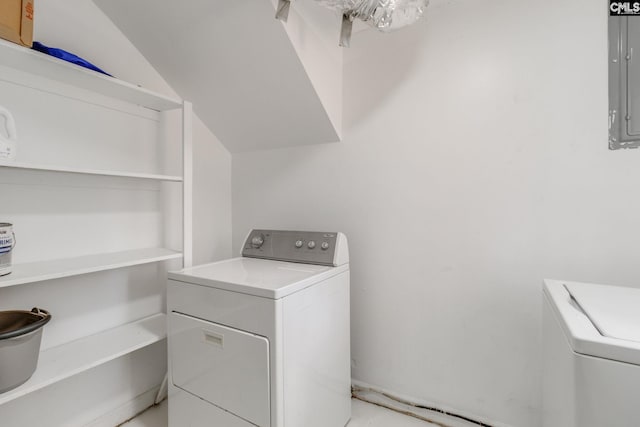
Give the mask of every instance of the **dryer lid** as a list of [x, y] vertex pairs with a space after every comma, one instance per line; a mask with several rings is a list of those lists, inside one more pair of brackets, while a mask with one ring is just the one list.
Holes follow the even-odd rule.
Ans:
[[580, 283], [566, 283], [565, 285], [570, 294], [601, 334], [606, 337], [640, 343], [640, 289], [603, 285]]

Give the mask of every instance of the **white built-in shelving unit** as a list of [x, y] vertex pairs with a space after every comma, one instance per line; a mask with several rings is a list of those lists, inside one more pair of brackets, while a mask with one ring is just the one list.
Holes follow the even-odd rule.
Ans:
[[[10, 172], [15, 170], [34, 171], [38, 173], [71, 174], [81, 181], [83, 175], [102, 176], [108, 179], [119, 177], [131, 180], [157, 181], [159, 185], [180, 185], [182, 193], [182, 248], [157, 247], [83, 254], [79, 256], [47, 259], [34, 262], [14, 264], [12, 274], [0, 278], [0, 288], [11, 287], [28, 284], [180, 258], [184, 266], [191, 266], [192, 229], [191, 220], [192, 187], [191, 104], [172, 98], [108, 76], [103, 75], [0, 39], [0, 80], [14, 84], [18, 87], [32, 88], [61, 95], [70, 99], [81, 99], [89, 105], [123, 106], [123, 111], [155, 117], [165, 111], [181, 110], [182, 175], [95, 168], [64, 164], [64, 158], [58, 158], [50, 164], [20, 159], [0, 161], [0, 168]], [[43, 350], [35, 374], [23, 385], [9, 392], [0, 394], [0, 405], [159, 341], [166, 337], [165, 314], [157, 313], [150, 316]]]
[[139, 105], [157, 111], [164, 111], [182, 108], [183, 101], [156, 93], [129, 83], [80, 67], [41, 53], [0, 39], [0, 64], [15, 70], [57, 81], [61, 83], [118, 99], [135, 105]]
[[42, 351], [38, 363], [38, 368], [32, 377], [24, 384], [14, 389], [0, 395], [0, 405], [6, 403], [52, 384], [70, 377], [162, 340], [166, 337], [166, 314], [157, 314], [145, 318], [55, 347]]
[[77, 168], [49, 165], [33, 164], [29, 163], [11, 162], [0, 160], [0, 167], [22, 169], [55, 172], [80, 174], [106, 176], [155, 180], [161, 181], [182, 182], [184, 178], [181, 176], [177, 176], [154, 174], [100, 170], [84, 168]]
[[163, 248], [146, 248], [141, 249], [91, 255], [29, 263], [18, 264], [13, 267], [13, 271], [10, 275], [0, 276], [0, 288], [73, 276], [121, 268], [179, 258], [183, 257], [182, 253]]

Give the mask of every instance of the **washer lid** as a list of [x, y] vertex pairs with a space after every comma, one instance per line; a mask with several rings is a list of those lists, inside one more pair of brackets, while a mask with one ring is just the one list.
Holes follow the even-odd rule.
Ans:
[[640, 289], [581, 283], [566, 283], [566, 287], [573, 298], [603, 336], [613, 338], [640, 343]]
[[267, 298], [278, 299], [348, 270], [348, 264], [337, 267], [314, 265], [261, 259], [241, 257], [183, 269], [175, 272], [169, 272], [168, 277], [174, 280]]
[[555, 319], [563, 331], [572, 350], [576, 353], [640, 366], [640, 340], [634, 329], [640, 327], [639, 320], [631, 308], [640, 304], [638, 290], [634, 289], [574, 282], [570, 282], [546, 279], [544, 287], [544, 305], [550, 309], [545, 321]]

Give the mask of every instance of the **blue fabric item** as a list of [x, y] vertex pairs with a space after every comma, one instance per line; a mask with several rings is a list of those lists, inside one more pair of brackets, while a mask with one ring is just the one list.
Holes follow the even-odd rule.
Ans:
[[108, 76], [113, 77], [109, 74], [85, 60], [69, 52], [65, 51], [61, 49], [48, 47], [41, 43], [34, 40], [32, 48], [35, 50], [66, 61], [83, 67], [89, 69], [99, 72]]

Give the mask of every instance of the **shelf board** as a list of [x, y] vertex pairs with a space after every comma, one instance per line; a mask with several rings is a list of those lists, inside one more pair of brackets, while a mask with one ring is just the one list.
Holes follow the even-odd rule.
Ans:
[[146, 248], [119, 252], [115, 252], [69, 258], [38, 262], [18, 264], [13, 265], [11, 274], [0, 277], [0, 288], [35, 282], [55, 279], [126, 267], [162, 261], [171, 259], [182, 258], [182, 253], [163, 248]]
[[158, 111], [164, 111], [183, 107], [181, 101], [137, 86], [76, 65], [42, 53], [4, 40], [0, 40], [0, 65], [5, 66], [24, 72], [50, 79], [134, 104]]
[[52, 384], [96, 367], [159, 341], [166, 337], [166, 315], [160, 313], [111, 329], [58, 346], [42, 351], [39, 357], [38, 366], [34, 374], [27, 382], [16, 388], [0, 395], [0, 405], [28, 394]]
[[82, 168], [61, 167], [55, 166], [17, 162], [13, 162], [2, 160], [0, 163], [0, 167], [15, 168], [31, 170], [57, 172], [80, 174], [98, 175], [102, 176], [119, 177], [145, 179], [166, 181], [179, 182], [183, 182], [183, 177], [179, 176], [152, 174], [143, 173], [123, 172]]

